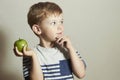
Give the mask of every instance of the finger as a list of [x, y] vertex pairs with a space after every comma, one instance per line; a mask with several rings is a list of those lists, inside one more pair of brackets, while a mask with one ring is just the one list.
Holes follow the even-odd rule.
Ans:
[[67, 41], [63, 39], [59, 44], [63, 47], [65, 46]]
[[19, 51], [17, 47], [15, 47], [15, 50], [18, 55], [19, 56], [23, 56], [23, 53]]
[[15, 48], [14, 46], [13, 51], [15, 53], [16, 53]]
[[56, 42], [56, 43], [60, 43], [63, 39], [63, 37], [59, 38], [58, 38]]
[[23, 48], [23, 51], [24, 55], [25, 55], [27, 47], [26, 44]]
[[14, 49], [14, 52], [17, 57], [18, 56], [23, 56], [23, 53], [19, 52], [16, 46]]
[[26, 50], [29, 51], [32, 49], [27, 47]]

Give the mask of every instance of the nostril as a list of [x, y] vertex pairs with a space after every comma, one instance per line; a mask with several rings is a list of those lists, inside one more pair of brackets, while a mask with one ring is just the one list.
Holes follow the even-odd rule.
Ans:
[[63, 31], [63, 26], [61, 25], [56, 29]]

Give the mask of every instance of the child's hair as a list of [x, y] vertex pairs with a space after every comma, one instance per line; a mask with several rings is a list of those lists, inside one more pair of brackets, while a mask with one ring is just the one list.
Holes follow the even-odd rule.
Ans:
[[40, 2], [38, 3], [37, 3], [31, 6], [28, 13], [27, 17], [28, 19], [28, 24], [30, 25], [31, 29], [33, 25], [36, 24], [40, 23], [47, 17], [51, 14], [61, 14], [62, 13], [62, 9], [56, 4], [52, 2]]

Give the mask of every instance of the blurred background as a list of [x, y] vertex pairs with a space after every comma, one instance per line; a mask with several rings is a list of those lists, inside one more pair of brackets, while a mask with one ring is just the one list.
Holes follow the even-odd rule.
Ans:
[[[13, 52], [13, 47], [14, 41], [15, 41], [20, 38], [26, 39], [28, 42], [30, 47], [33, 48], [39, 42], [37, 37], [34, 34], [27, 23], [27, 13], [31, 5], [40, 1], [51, 1], [57, 3], [63, 10], [64, 14], [64, 18], [65, 34], [69, 36], [70, 36], [71, 39], [76, 49], [77, 48], [78, 49], [82, 56], [85, 60], [87, 64], [86, 77], [80, 80], [119, 80], [120, 80], [120, 50], [120, 0], [0, 0], [0, 80], [25, 80], [23, 79], [22, 68], [22, 58], [20, 57], [16, 57]], [[75, 80], [79, 80], [80, 79], [75, 78]]]

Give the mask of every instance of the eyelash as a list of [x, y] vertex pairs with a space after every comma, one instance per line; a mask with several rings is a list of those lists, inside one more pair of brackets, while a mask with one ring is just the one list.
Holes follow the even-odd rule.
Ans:
[[54, 25], [56, 24], [56, 23], [55, 21], [50, 24]]
[[[50, 23], [52, 24], [50, 25], [56, 25], [58, 23], [54, 21]], [[60, 24], [63, 24], [63, 21], [60, 21]]]

